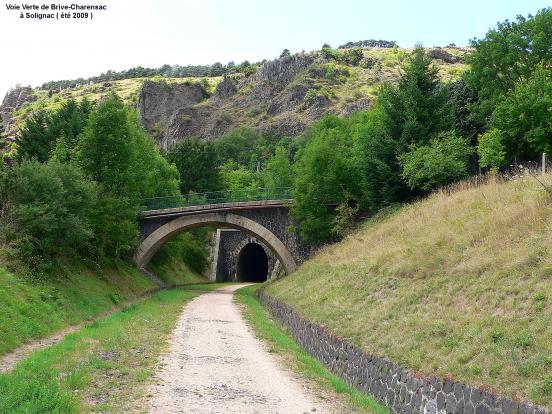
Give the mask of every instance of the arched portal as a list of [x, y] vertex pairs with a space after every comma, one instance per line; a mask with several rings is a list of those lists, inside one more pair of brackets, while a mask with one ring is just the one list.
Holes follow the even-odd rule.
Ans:
[[263, 247], [260, 244], [252, 242], [245, 245], [241, 250], [238, 256], [236, 274], [238, 281], [249, 282], [265, 282], [268, 278], [268, 270], [269, 268], [268, 257]]
[[294, 271], [296, 267], [293, 257], [285, 245], [270, 230], [258, 223], [246, 217], [227, 212], [219, 212], [215, 213], [211, 213], [182, 216], [174, 219], [158, 228], [142, 241], [135, 256], [135, 261], [140, 268], [145, 268], [151, 258], [163, 244], [181, 232], [197, 227], [207, 226], [233, 228], [241, 230], [255, 237], [261, 241], [273, 251], [281, 263], [288, 274]]

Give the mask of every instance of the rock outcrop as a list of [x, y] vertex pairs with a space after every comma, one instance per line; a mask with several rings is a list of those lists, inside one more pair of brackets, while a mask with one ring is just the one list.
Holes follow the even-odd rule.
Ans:
[[159, 140], [163, 135], [176, 112], [192, 106], [202, 101], [206, 98], [206, 94], [204, 90], [200, 85], [191, 83], [183, 83], [169, 84], [163, 81], [158, 82], [146, 80], [141, 89], [138, 102], [138, 110], [140, 115], [140, 119], [145, 128]]
[[33, 94], [33, 90], [30, 86], [21, 87], [19, 86], [10, 90], [9, 90], [0, 106], [0, 113], [2, 120], [4, 130], [6, 137], [12, 137], [16, 134], [15, 117], [15, 112], [19, 109], [26, 103], [33, 102], [38, 98]]

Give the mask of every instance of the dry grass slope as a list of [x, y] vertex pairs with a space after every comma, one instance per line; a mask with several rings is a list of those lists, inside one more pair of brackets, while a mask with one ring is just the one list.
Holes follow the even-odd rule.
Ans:
[[[451, 193], [437, 193], [428, 198], [368, 222], [342, 242], [325, 248], [295, 273], [269, 286], [269, 293], [291, 304], [303, 314], [375, 354], [388, 357], [423, 375], [435, 374], [444, 376], [450, 373], [454, 379], [472, 384], [489, 386], [501, 394], [552, 407], [552, 198], [532, 176], [503, 183], [493, 180], [481, 186], [465, 184]], [[543, 181], [552, 188], [552, 176], [545, 176]]]

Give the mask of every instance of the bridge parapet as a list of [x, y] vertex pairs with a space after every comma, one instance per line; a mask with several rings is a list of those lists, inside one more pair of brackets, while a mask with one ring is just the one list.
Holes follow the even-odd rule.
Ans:
[[303, 242], [301, 238], [293, 229], [293, 221], [289, 215], [288, 208], [294, 201], [289, 198], [279, 199], [271, 198], [251, 200], [232, 201], [228, 200], [194, 205], [170, 206], [165, 203], [156, 205], [163, 208], [142, 211], [139, 218], [140, 232], [142, 242], [136, 255], [136, 260], [139, 266], [146, 266], [150, 258], [160, 246], [180, 232], [196, 227], [207, 226], [218, 228], [231, 228], [240, 230], [256, 238], [273, 251], [275, 255], [288, 273], [309, 256], [313, 247]]
[[249, 189], [229, 190], [199, 193], [192, 193], [183, 195], [147, 198], [142, 200], [142, 211], [148, 211], [163, 210], [175, 208], [197, 207], [208, 205], [219, 205], [224, 204], [260, 202], [274, 200], [291, 200], [291, 188], [256, 188], [254, 189]]

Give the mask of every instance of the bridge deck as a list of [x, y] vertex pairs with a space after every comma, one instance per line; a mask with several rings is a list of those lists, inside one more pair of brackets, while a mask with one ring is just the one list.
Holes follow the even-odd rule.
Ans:
[[209, 204], [205, 204], [194, 206], [179, 207], [142, 211], [139, 216], [144, 219], [174, 216], [178, 216], [199, 214], [211, 212], [230, 211], [249, 209], [255, 209], [273, 207], [282, 207], [291, 205], [293, 203], [293, 199], [287, 199], [283, 200], [269, 200], [247, 201], [232, 202]]

